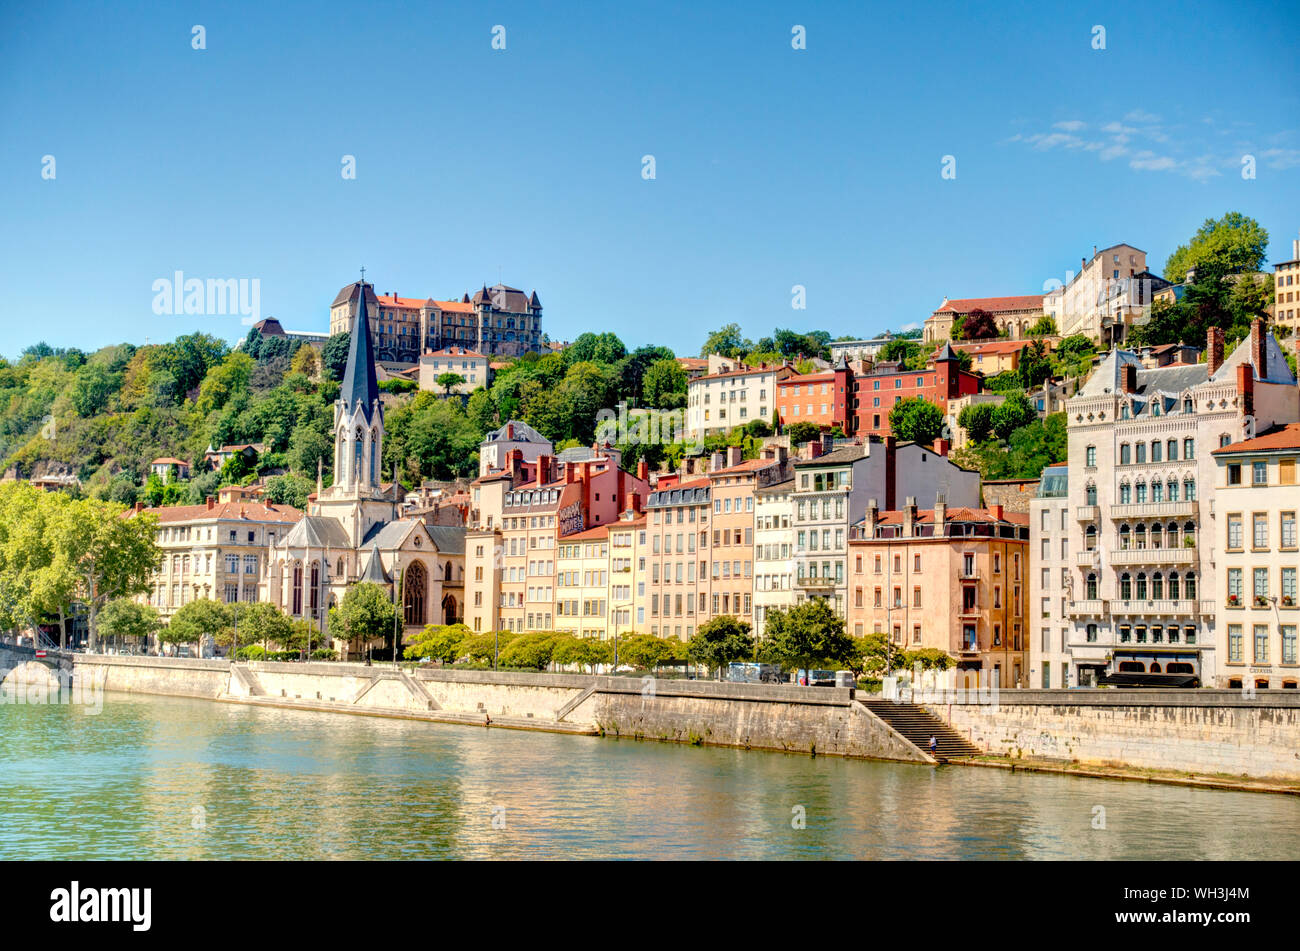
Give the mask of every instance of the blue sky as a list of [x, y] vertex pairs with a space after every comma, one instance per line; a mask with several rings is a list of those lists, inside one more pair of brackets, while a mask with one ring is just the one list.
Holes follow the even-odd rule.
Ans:
[[[709, 330], [734, 320], [754, 339], [778, 326], [863, 336], [922, 321], [943, 298], [1036, 293], [1098, 247], [1124, 241], [1147, 250], [1153, 270], [1207, 218], [1234, 209], [1256, 217], [1271, 233], [1270, 262], [1288, 258], [1300, 224], [1300, 72], [1295, 50], [1300, 7], [1260, 3], [1174, 5], [997, 3], [922, 6], [815, 3], [676, 4], [321, 4], [6, 4], [0, 11], [0, 277], [0, 353], [11, 356], [38, 339], [89, 350], [115, 341], [158, 342], [198, 328], [233, 340], [247, 332], [237, 316], [156, 316], [152, 282], [173, 276], [260, 280], [260, 311], [294, 329], [327, 329], [329, 301], [363, 264], [380, 293], [446, 298], [498, 280], [539, 293], [552, 338], [613, 329], [631, 346], [658, 342], [693, 355]], [[791, 309], [791, 286], [807, 287], [807, 310]], [[192, 25], [206, 27], [206, 50], [191, 49]], [[807, 49], [791, 49], [793, 25], [806, 27]], [[940, 177], [943, 155], [956, 157], [956, 179]], [[642, 155], [655, 156], [656, 179], [642, 179]], [[341, 177], [343, 155], [356, 156], [356, 179]], [[1256, 178], [1242, 179], [1242, 155], [1255, 156]], [[491, 49], [496, 24], [505, 26], [506, 50]], [[1105, 50], [1092, 49], [1094, 25], [1105, 26]], [[43, 156], [54, 155], [56, 178], [42, 179]]]

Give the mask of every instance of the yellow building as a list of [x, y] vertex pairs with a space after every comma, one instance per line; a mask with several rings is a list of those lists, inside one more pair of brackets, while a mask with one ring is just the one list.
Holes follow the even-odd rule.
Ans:
[[554, 630], [582, 637], [603, 638], [609, 635], [610, 561], [609, 526], [599, 526], [593, 529], [567, 536], [560, 541], [556, 551]]

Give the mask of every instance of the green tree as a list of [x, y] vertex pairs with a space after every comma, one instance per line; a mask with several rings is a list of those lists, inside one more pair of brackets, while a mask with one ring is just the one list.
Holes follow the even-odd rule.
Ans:
[[1205, 264], [1212, 263], [1223, 273], [1243, 273], [1264, 270], [1269, 237], [1268, 232], [1255, 219], [1238, 212], [1228, 212], [1218, 219], [1207, 219], [1188, 243], [1177, 247], [1167, 259], [1164, 272], [1165, 278], [1176, 283], [1183, 283], [1189, 270], [1196, 269], [1198, 273]]
[[149, 605], [139, 603], [129, 598], [119, 598], [108, 602], [104, 607], [99, 618], [100, 631], [103, 636], [116, 639], [133, 637], [146, 644], [149, 638], [155, 635], [162, 626], [157, 610]]
[[541, 671], [547, 668], [551, 662], [556, 640], [554, 632], [534, 632], [523, 634], [515, 638], [501, 648], [497, 665], [507, 667], [529, 668]]
[[649, 634], [636, 634], [626, 636], [620, 639], [618, 652], [620, 661], [636, 667], [656, 671], [660, 665], [675, 657], [674, 646], [665, 639]]
[[889, 413], [891, 431], [900, 440], [909, 440], [922, 445], [931, 445], [942, 432], [944, 421], [943, 413], [937, 405], [922, 397], [907, 397], [897, 401]]
[[436, 384], [442, 387], [444, 392], [444, 396], [449, 396], [451, 389], [465, 383], [465, 378], [459, 374], [451, 372], [446, 372], [439, 375], [436, 379]]
[[555, 636], [552, 653], [551, 661], [558, 666], [578, 666], [580, 670], [585, 668], [594, 673], [596, 665], [612, 663], [613, 657], [613, 642], [593, 637], [578, 637], [566, 634]]
[[342, 332], [331, 335], [322, 348], [321, 359], [322, 370], [324, 374], [337, 381], [342, 381], [345, 372], [350, 344], [350, 333]]
[[332, 635], [348, 642], [365, 644], [374, 640], [386, 641], [394, 637], [396, 610], [387, 591], [379, 585], [369, 582], [360, 582], [349, 589], [338, 607], [331, 608], [329, 614], [329, 628]]
[[716, 673], [717, 678], [721, 679], [723, 671], [731, 661], [752, 658], [754, 650], [754, 641], [750, 634], [751, 625], [732, 616], [720, 615], [699, 626], [696, 633], [688, 642], [688, 655], [692, 661], [704, 664]]
[[588, 332], [580, 335], [564, 353], [564, 357], [567, 363], [572, 364], [584, 362], [592, 362], [602, 364], [615, 364], [626, 356], [627, 352], [624, 344], [616, 335], [610, 332], [596, 333]]
[[762, 653], [766, 659], [787, 668], [814, 669], [824, 664], [837, 665], [852, 659], [854, 652], [853, 640], [844, 632], [844, 621], [832, 610], [824, 599], [813, 598], [787, 609], [772, 609], [766, 617]]
[[784, 430], [792, 446], [799, 446], [820, 436], [820, 428], [814, 424], [805, 422], [794, 422], [786, 425]]
[[228, 639], [234, 641], [234, 627], [237, 623], [239, 646], [232, 646], [232, 655], [240, 646], [258, 643], [267, 648], [271, 643], [286, 648], [293, 635], [293, 620], [271, 602], [255, 602], [247, 604], [231, 605], [232, 627]]
[[994, 411], [992, 420], [994, 433], [1001, 439], [1008, 439], [1013, 431], [1028, 424], [1036, 419], [1036, 412], [1027, 397], [1022, 393], [1016, 393], [1008, 396]]
[[308, 496], [315, 491], [314, 483], [305, 477], [296, 475], [285, 474], [271, 477], [266, 480], [266, 499], [276, 504], [288, 505], [301, 511], [306, 511]]
[[993, 430], [994, 404], [987, 402], [966, 405], [958, 415], [958, 425], [964, 430], [971, 441], [977, 443], [983, 442], [988, 439]]
[[719, 329], [710, 333], [700, 351], [699, 357], [707, 357], [711, 354], [718, 354], [729, 357], [735, 358], [753, 349], [753, 344], [743, 336], [740, 326], [735, 323], [730, 323]]
[[687, 377], [680, 364], [674, 359], [664, 359], [651, 364], [646, 372], [643, 384], [643, 398], [649, 406], [663, 408], [674, 408], [668, 403], [676, 403], [677, 399], [669, 400], [664, 399], [671, 394], [674, 398], [687, 392]]
[[474, 636], [469, 627], [463, 624], [441, 625], [429, 624], [404, 648], [404, 656], [411, 660], [419, 660], [428, 656], [444, 665], [454, 664], [462, 654], [462, 645], [468, 637]]
[[1052, 373], [1052, 364], [1047, 346], [1040, 340], [1035, 340], [1022, 350], [1017, 368], [1017, 372], [1022, 385], [1027, 389], [1037, 389]]
[[905, 654], [901, 647], [892, 641], [886, 633], [877, 632], [854, 639], [855, 671], [875, 677], [879, 677], [904, 667], [905, 661]]
[[1055, 335], [1058, 332], [1055, 318], [1049, 315], [1044, 315], [1029, 329], [1029, 336], [1035, 337]]
[[160, 639], [168, 643], [185, 644], [191, 643], [199, 645], [205, 636], [211, 636], [215, 642], [232, 623], [232, 614], [229, 606], [207, 598], [191, 601], [181, 606], [172, 616], [168, 624], [160, 633]]

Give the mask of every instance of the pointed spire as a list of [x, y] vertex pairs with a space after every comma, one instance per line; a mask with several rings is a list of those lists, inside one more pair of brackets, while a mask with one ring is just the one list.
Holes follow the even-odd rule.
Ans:
[[957, 361], [958, 358], [952, 346], [950, 341], [945, 341], [942, 349], [936, 358], [936, 362], [941, 361]]
[[374, 354], [369, 325], [367, 307], [367, 283], [358, 282], [359, 294], [357, 315], [352, 330], [347, 364], [339, 399], [347, 405], [349, 412], [359, 405], [367, 421], [371, 421], [371, 414], [379, 394], [375, 372]]
[[390, 579], [383, 567], [377, 543], [372, 546], [370, 557], [362, 577], [360, 581], [374, 583], [382, 585], [388, 583]]

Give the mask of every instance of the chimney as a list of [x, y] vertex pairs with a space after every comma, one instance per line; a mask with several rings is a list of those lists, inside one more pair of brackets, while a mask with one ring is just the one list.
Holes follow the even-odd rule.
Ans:
[[1137, 392], [1137, 365], [1132, 363], [1125, 363], [1121, 369], [1121, 388], [1124, 393], [1131, 394]]
[[812, 440], [807, 443], [808, 457], [810, 459], [816, 459], [822, 455], [822, 442], [819, 440]]
[[540, 454], [537, 461], [537, 467], [538, 475], [537, 480], [539, 484], [545, 484], [553, 480], [552, 474], [554, 459], [553, 455], [545, 454]]
[[1263, 379], [1268, 376], [1267, 367], [1267, 353], [1265, 324], [1262, 319], [1256, 319], [1251, 322], [1250, 337], [1252, 362], [1254, 366], [1256, 378]]
[[507, 422], [505, 429], [505, 439], [508, 441], [513, 440], [513, 422]]
[[517, 485], [521, 480], [523, 472], [522, 450], [515, 449], [510, 451], [509, 462], [509, 468], [512, 478], [512, 483]]
[[1087, 261], [1086, 257], [1081, 257], [1081, 269], [1080, 267], [1081, 272], [1086, 269]]
[[727, 467], [738, 465], [743, 461], [743, 448], [739, 446], [727, 447]]
[[709, 468], [710, 472], [719, 470], [724, 467], [725, 463], [726, 455], [723, 451], [719, 450], [711, 453]]
[[1253, 400], [1254, 382], [1254, 374], [1250, 365], [1242, 363], [1237, 366], [1237, 389], [1240, 400], [1241, 414], [1245, 416], [1254, 416]]
[[896, 496], [896, 438], [891, 434], [883, 437], [885, 452], [884, 466], [885, 474], [886, 508], [894, 507]]
[[[134, 505], [134, 512], [138, 514], [143, 510], [144, 506], [142, 502], [137, 501]], [[211, 497], [209, 497], [209, 504], [211, 500]]]
[[935, 440], [934, 446], [934, 450], [938, 455], [946, 457], [949, 453], [950, 445], [949, 440], [942, 438]]
[[572, 462], [564, 464], [564, 481], [566, 485], [571, 484], [575, 481], [575, 474], [576, 464]]
[[915, 526], [917, 515], [917, 509], [916, 498], [913, 496], [907, 496], [903, 511], [903, 533], [904, 537], [912, 537], [915, 533]]
[[828, 432], [821, 435], [822, 454], [826, 454], [832, 451], [834, 438]]
[[874, 538], [876, 534], [876, 527], [878, 520], [878, 506], [876, 498], [870, 498], [865, 516], [864, 527], [864, 537], [869, 538]]
[[1001, 521], [1003, 517], [1003, 506], [1000, 504], [994, 504], [989, 507], [991, 515], [997, 520]]
[[634, 490], [627, 494], [627, 511], [634, 516], [639, 515], [641, 511], [641, 500], [639, 491]]
[[648, 481], [648, 464], [644, 458], [638, 461], [637, 465], [636, 474], [638, 479], [643, 482]]
[[1210, 327], [1207, 334], [1207, 357], [1208, 375], [1213, 376], [1223, 364], [1224, 356], [1225, 339], [1223, 329], [1219, 327]]
[[208, 511], [214, 510], [215, 505], [215, 497], [211, 495], [207, 495], [206, 500], [206, 507]]
[[946, 496], [942, 493], [937, 493], [933, 511], [934, 521], [934, 537], [942, 537], [946, 535]]

